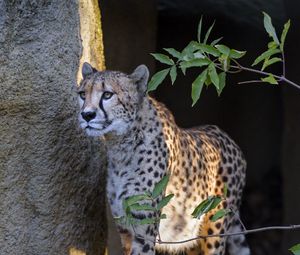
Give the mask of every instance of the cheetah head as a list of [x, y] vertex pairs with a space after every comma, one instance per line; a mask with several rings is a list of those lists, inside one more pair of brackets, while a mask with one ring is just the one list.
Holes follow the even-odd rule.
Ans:
[[132, 74], [126, 74], [121, 72], [111, 71], [98, 71], [89, 64], [84, 62], [82, 69], [82, 74], [83, 78], [78, 89], [78, 97], [80, 108], [79, 119], [80, 127], [90, 136], [101, 136], [109, 133], [113, 133], [117, 135], [123, 135], [131, 128], [141, 104], [146, 94], [149, 73], [148, 69], [145, 65], [141, 65], [136, 68]]

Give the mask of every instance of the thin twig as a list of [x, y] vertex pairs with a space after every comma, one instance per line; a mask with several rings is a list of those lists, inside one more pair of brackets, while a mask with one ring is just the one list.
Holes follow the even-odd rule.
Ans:
[[300, 85], [297, 84], [289, 80], [285, 77], [281, 77], [281, 81], [283, 81], [293, 86], [298, 89], [300, 89]]
[[235, 214], [237, 215], [237, 219], [239, 222], [242, 228], [242, 231], [247, 231], [247, 230], [239, 215], [237, 212]]
[[230, 206], [231, 213], [232, 211], [235, 217], [236, 215], [236, 218], [239, 222], [241, 226], [243, 231], [246, 231], [247, 230], [239, 215], [239, 211], [235, 210], [231, 207]]
[[286, 75], [286, 70], [285, 55], [283, 49], [281, 53], [282, 53], [282, 63], [283, 75], [281, 76], [285, 77]]
[[291, 81], [284, 76], [281, 76], [275, 75], [271, 73], [258, 70], [250, 68], [245, 67], [239, 64], [236, 66], [231, 66], [231, 68], [238, 69], [255, 73], [267, 76], [271, 75], [279, 81], [283, 81], [289, 84], [290, 85], [294, 86], [295, 88], [300, 89], [300, 85], [297, 84]]
[[203, 235], [188, 239], [180, 241], [176, 241], [172, 242], [164, 241], [158, 242], [157, 240], [157, 243], [162, 244], [180, 244], [188, 242], [193, 241], [200, 239], [204, 239], [214, 237], [224, 237], [240, 235], [244, 235], [254, 233], [267, 231], [274, 230], [283, 230], [300, 229], [300, 225], [292, 225], [288, 226], [275, 226], [265, 227], [254, 229], [237, 232], [227, 233], [221, 234]]
[[[233, 71], [227, 70], [226, 73], [234, 74], [242, 72], [244, 70], [239, 69], [235, 71]], [[221, 64], [215, 63], [215, 65], [217, 68], [218, 69], [224, 71], [224, 69]]]
[[242, 66], [243, 65], [239, 65], [237, 66], [231, 66], [232, 68], [239, 69], [246, 71], [247, 71], [263, 75], [267, 76], [271, 75], [275, 76], [273, 77], [279, 80], [282, 80], [283, 77], [281, 76], [275, 75], [271, 73], [258, 70]]
[[247, 231], [247, 230], [240, 217], [239, 216], [238, 214], [238, 220], [241, 225], [243, 229], [243, 231]]
[[246, 81], [238, 82], [238, 84], [245, 84], [258, 83], [262, 83], [262, 81], [260, 80], [249, 80], [251, 81]]

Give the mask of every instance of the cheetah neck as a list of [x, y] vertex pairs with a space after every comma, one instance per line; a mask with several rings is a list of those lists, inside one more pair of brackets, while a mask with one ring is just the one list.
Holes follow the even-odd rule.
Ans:
[[132, 151], [137, 146], [142, 143], [146, 132], [149, 130], [155, 135], [160, 132], [162, 128], [161, 124], [159, 120], [157, 106], [158, 103], [153, 99], [147, 96], [144, 99], [137, 113], [136, 117], [129, 130], [125, 134], [119, 135], [112, 133], [105, 135], [105, 139], [107, 147], [108, 152], [112, 152], [113, 153], [119, 151], [127, 152]]
[[118, 162], [122, 165], [124, 162], [128, 162], [128, 158], [136, 157], [136, 152], [141, 146], [147, 147], [151, 147], [151, 142], [159, 137], [163, 135], [164, 123], [166, 120], [166, 116], [168, 116], [167, 122], [169, 127], [176, 129], [177, 127], [171, 114], [165, 106], [154, 99], [149, 97], [145, 97], [138, 112], [134, 122], [133, 122], [130, 130], [125, 134], [121, 136], [113, 135], [105, 136], [109, 163], [110, 162]]

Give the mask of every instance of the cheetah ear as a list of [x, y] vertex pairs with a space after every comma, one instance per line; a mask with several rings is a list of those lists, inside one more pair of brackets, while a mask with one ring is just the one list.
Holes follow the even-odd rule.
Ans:
[[139, 65], [130, 76], [133, 81], [134, 81], [137, 86], [139, 92], [144, 96], [147, 90], [147, 87], [149, 75], [149, 71], [146, 65]]
[[90, 63], [84, 62], [82, 68], [82, 76], [84, 80], [88, 75], [89, 75], [95, 72], [96, 72], [98, 71], [89, 64]]

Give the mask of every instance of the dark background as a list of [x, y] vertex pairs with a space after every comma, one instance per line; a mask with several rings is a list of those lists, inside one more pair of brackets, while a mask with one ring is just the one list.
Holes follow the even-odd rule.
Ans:
[[[184, 76], [180, 74], [174, 86], [167, 79], [153, 95], [166, 104], [174, 113], [178, 126], [189, 127], [204, 124], [216, 124], [228, 133], [240, 146], [244, 152], [248, 163], [247, 182], [241, 211], [242, 219], [248, 229], [272, 225], [293, 224], [300, 223], [300, 205], [299, 201], [300, 193], [300, 124], [300, 91], [285, 84], [276, 85], [256, 84], [238, 85], [237, 82], [255, 79], [258, 77], [251, 73], [243, 73], [229, 76], [224, 92], [219, 98], [214, 89], [210, 88], [203, 91], [199, 102], [192, 109], [190, 94], [192, 82], [198, 70], [190, 71]], [[247, 56], [241, 60], [242, 65], [250, 66], [254, 59], [266, 49], [269, 38], [264, 30], [262, 11], [266, 11], [271, 17], [280, 35], [283, 25], [290, 17], [292, 24], [286, 43], [287, 77], [300, 84], [299, 52], [300, 38], [300, 4], [298, 0], [283, 1], [279, 0], [202, 0], [161, 0], [157, 1], [125, 0], [101, 0], [100, 5], [102, 14], [106, 63], [107, 68], [130, 72], [141, 63], [148, 65], [152, 73], [163, 68], [159, 63], [155, 63], [149, 52], [163, 52], [162, 48], [169, 47], [181, 50], [192, 40], [196, 38], [197, 26], [201, 15], [203, 15], [205, 31], [215, 19], [216, 24], [212, 34], [213, 39], [223, 36], [223, 44], [239, 50], [247, 50]], [[247, 236], [253, 255], [272, 254], [289, 254], [287, 249], [300, 241], [300, 231], [268, 231]], [[270, 70], [281, 75], [281, 64], [275, 66]]]

